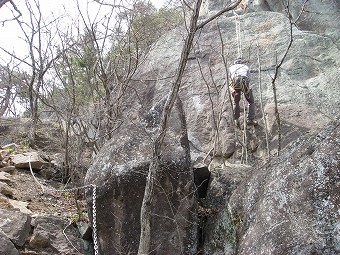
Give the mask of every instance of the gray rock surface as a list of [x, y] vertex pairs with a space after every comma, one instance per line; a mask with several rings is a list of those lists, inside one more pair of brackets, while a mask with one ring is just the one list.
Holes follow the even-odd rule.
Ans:
[[30, 165], [32, 169], [41, 170], [43, 167], [48, 165], [48, 162], [44, 161], [40, 156], [38, 152], [28, 152], [30, 153], [14, 154], [12, 160], [13, 162], [15, 167], [18, 168], [25, 168], [29, 169], [30, 167]]
[[238, 165], [230, 164], [228, 165], [220, 165], [222, 166], [212, 168], [210, 181], [207, 196], [201, 200], [201, 204], [207, 213], [201, 216], [201, 226], [203, 235], [202, 238], [202, 246], [205, 253], [211, 255], [233, 254], [237, 248], [237, 237], [236, 233], [237, 229], [235, 225], [235, 220], [232, 214], [229, 202], [231, 196], [240, 184], [248, 178], [253, 168], [248, 165]]
[[6, 196], [10, 196], [9, 197], [13, 196], [13, 189], [11, 189], [11, 188], [8, 184], [1, 181], [0, 184], [0, 193]]
[[340, 123], [338, 121], [331, 124], [322, 132], [307, 139], [302, 138], [291, 145], [286, 150], [278, 159], [252, 171], [251, 175], [242, 182], [233, 193], [230, 199], [230, 204], [233, 216], [236, 221], [238, 232], [238, 254], [323, 254], [328, 255], [340, 253], [339, 242], [340, 238], [339, 229], [340, 181], [339, 152], [333, 148], [339, 148]]
[[[213, 148], [216, 155], [227, 157], [231, 155], [237, 156], [230, 163], [234, 163], [238, 156], [234, 153], [238, 148], [239, 137], [235, 138], [229, 99], [226, 90], [227, 75], [221, 54], [221, 42], [219, 34], [220, 29], [225, 46], [225, 56], [229, 64], [238, 56], [235, 25], [236, 16], [226, 17], [222, 16], [218, 21], [218, 27], [215, 22], [204, 27], [198, 34], [194, 50], [197, 54], [192, 54], [188, 64], [180, 94], [186, 109], [189, 139], [191, 143], [191, 154], [193, 161], [200, 161]], [[340, 78], [339, 47], [329, 38], [319, 34], [301, 31], [294, 27], [293, 31], [294, 41], [282, 66], [279, 71], [276, 83], [279, 111], [282, 115], [284, 144], [286, 145], [307, 131], [319, 130], [338, 115], [340, 87], [338, 86]], [[257, 144], [262, 143], [253, 153], [263, 155], [265, 134], [266, 128], [273, 148], [277, 142], [275, 135], [277, 127], [274, 123], [272, 79], [275, 70], [276, 56], [279, 61], [283, 56], [288, 46], [289, 38], [289, 23], [287, 17], [281, 13], [261, 11], [240, 15], [242, 51], [251, 68], [251, 82], [255, 98], [257, 119], [266, 116], [267, 126], [260, 119], [260, 125], [253, 137], [252, 143]], [[178, 63], [180, 48], [183, 43], [182, 37], [178, 36], [182, 31], [178, 29], [166, 37], [162, 38], [149, 55], [145, 65], [138, 70], [135, 83], [131, 85], [137, 89], [138, 100], [130, 94], [129, 101], [138, 102], [136, 107], [140, 109], [149, 109], [159, 101], [163, 95], [168, 93], [171, 81]], [[261, 78], [258, 72], [258, 50], [261, 64]], [[261, 97], [265, 114], [262, 114], [260, 101]], [[135, 119], [139, 112], [133, 112], [132, 115]]]
[[17, 249], [16, 249], [14, 245], [6, 235], [0, 229], [0, 254], [9, 255], [19, 255], [19, 253]]
[[[159, 117], [163, 108], [164, 100], [151, 110], [138, 125], [134, 123], [129, 124], [126, 128], [115, 134], [120, 140], [113, 139], [105, 145], [101, 151], [100, 155], [88, 171], [85, 182], [87, 184], [93, 184], [98, 185], [96, 201], [97, 210], [96, 217], [100, 239], [100, 249], [103, 254], [121, 254], [136, 253], [138, 249], [140, 232], [140, 210], [143, 198], [147, 175], [152, 155], [152, 142], [159, 125]], [[161, 149], [160, 162], [157, 175], [154, 179], [152, 206], [151, 229], [151, 250], [156, 254], [195, 254], [197, 247], [197, 229], [195, 213], [196, 207], [190, 157], [187, 137], [181, 127], [181, 117], [178, 109], [176, 108], [170, 119], [169, 130]]]
[[64, 220], [56, 217], [44, 216], [39, 216], [34, 219], [33, 223], [34, 231], [29, 241], [29, 246], [33, 248], [39, 248], [44, 250], [50, 254], [60, 254], [64, 252], [77, 251], [83, 253], [84, 249], [78, 230], [75, 224], [70, 224]]
[[[237, 10], [238, 16], [231, 13], [221, 16], [218, 20], [207, 25], [197, 33], [194, 47], [190, 55], [179, 94], [185, 108], [192, 165], [201, 164], [209, 168], [213, 174], [208, 197], [202, 204], [207, 210], [205, 237], [200, 245], [210, 254], [284, 254], [288, 251], [292, 254], [330, 254], [338, 252], [336, 229], [338, 219], [334, 211], [338, 202], [338, 192], [329, 185], [338, 183], [339, 174], [333, 166], [339, 162], [338, 154], [327, 155], [322, 150], [330, 150], [339, 144], [329, 126], [323, 140], [310, 135], [321, 131], [332, 121], [339, 123], [340, 68], [339, 31], [338, 26], [339, 8], [334, 1], [315, 1], [305, 6], [310, 9], [292, 29], [293, 43], [278, 73], [276, 84], [278, 105], [281, 118], [282, 145], [285, 152], [278, 161], [274, 160], [256, 171], [254, 166], [262, 164], [266, 159], [266, 132], [271, 159], [276, 155], [278, 139], [275, 118], [272, 80], [276, 65], [285, 54], [290, 40], [290, 30], [289, 21], [279, 1], [243, 1], [242, 9]], [[131, 104], [129, 110], [124, 113], [124, 122], [105, 146], [87, 174], [86, 183], [99, 185], [99, 224], [98, 229], [103, 251], [109, 251], [109, 247], [117, 247], [125, 252], [129, 246], [125, 240], [130, 240], [131, 247], [137, 247], [139, 228], [139, 211], [144, 192], [145, 178], [151, 158], [152, 145], [159, 118], [159, 107], [165, 95], [169, 93], [180, 57], [186, 30], [181, 27], [160, 38], [149, 54], [145, 62], [137, 71], [123, 100]], [[230, 102], [226, 88], [227, 74], [223, 59], [223, 54], [229, 66], [241, 52], [243, 57], [248, 61], [251, 71], [251, 82], [256, 102], [256, 114], [261, 125], [244, 131], [235, 130]], [[167, 161], [177, 160], [175, 141], [178, 137], [178, 122], [174, 116], [170, 121], [169, 137], [166, 143], [175, 153], [168, 153]], [[310, 150], [308, 142], [291, 144], [304, 135], [315, 146]], [[296, 17], [302, 1], [295, 1], [292, 7], [292, 15]], [[225, 1], [210, 2], [217, 10]], [[250, 167], [241, 168], [237, 165], [246, 159]], [[217, 162], [228, 167], [219, 173]], [[205, 19], [215, 10], [208, 10], [201, 20]], [[329, 165], [323, 165], [321, 158], [329, 159]], [[166, 177], [161, 183], [165, 187], [170, 183]], [[237, 35], [235, 23], [240, 25], [241, 32]], [[243, 134], [247, 135], [247, 143], [242, 144]], [[325, 193], [333, 194], [331, 198], [322, 198]], [[168, 233], [164, 227], [157, 235]], [[321, 173], [313, 164], [327, 171]], [[221, 39], [225, 47], [222, 55]], [[238, 36], [242, 43], [238, 48]], [[335, 176], [329, 175], [332, 168]], [[248, 155], [244, 155], [245, 145]], [[318, 9], [322, 14], [315, 13]]]
[[[340, 10], [339, 2], [336, 0], [322, 1], [324, 0], [315, 0], [313, 1], [307, 1], [304, 7], [305, 12], [301, 16], [298, 20], [297, 25], [300, 30], [307, 31], [327, 36], [331, 38], [335, 42], [339, 45], [340, 43], [339, 36], [340, 24], [337, 19], [339, 18]], [[281, 1], [265, 1], [257, 1], [259, 2], [256, 7], [259, 9], [285, 13], [288, 6], [284, 6]], [[292, 16], [294, 20], [297, 19], [305, 1], [303, 0], [298, 0], [290, 2], [290, 11]], [[255, 1], [247, 1], [250, 2], [257, 2]]]
[[[302, 0], [294, 0], [296, 1], [291, 1], [289, 7], [290, 13], [294, 21], [297, 20], [296, 24], [299, 29], [304, 31], [308, 31], [329, 37], [340, 46], [340, 39], [338, 31], [340, 30], [340, 24], [338, 21], [340, 13], [340, 8], [338, 0], [331, 0], [327, 1], [319, 0], [308, 1]], [[239, 15], [252, 12], [266, 11], [286, 14], [288, 9], [287, 6], [287, 1], [261, 0], [243, 0], [236, 11]], [[205, 9], [202, 13], [205, 17], [214, 14], [230, 3], [227, 1], [206, 0]], [[304, 8], [304, 12], [300, 15], [302, 8]]]
[[1, 216], [0, 225], [1, 229], [6, 236], [15, 244], [19, 246], [22, 246], [25, 242], [28, 237], [30, 232], [30, 228], [31, 218], [30, 216], [15, 210], [5, 209], [0, 209], [0, 218]]

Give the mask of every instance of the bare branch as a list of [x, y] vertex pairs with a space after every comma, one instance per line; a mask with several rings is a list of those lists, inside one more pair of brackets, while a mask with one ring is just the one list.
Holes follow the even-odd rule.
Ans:
[[[289, 42], [285, 52], [279, 63], [277, 61], [277, 55], [276, 58], [276, 62], [275, 71], [274, 75], [272, 79], [272, 86], [274, 99], [275, 107], [275, 112], [276, 120], [278, 127], [277, 134], [278, 132], [278, 149], [277, 156], [280, 153], [282, 145], [281, 123], [280, 114], [279, 114], [277, 98], [276, 83], [276, 81], [277, 77], [278, 79], [279, 70], [281, 67], [288, 54], [293, 42], [293, 27], [294, 23], [290, 12], [290, 2], [291, 1], [287, 0], [287, 4], [286, 9], [287, 15], [289, 22], [289, 27], [290, 31], [289, 36]], [[306, 0], [303, 5], [304, 10], [304, 6], [308, 0]]]
[[197, 26], [196, 30], [198, 30], [202, 28], [210, 22], [217, 18], [223, 14], [229, 11], [234, 9], [240, 4], [242, 0], [238, 0], [237, 2], [233, 3], [232, 3], [228, 6], [214, 15], [203, 22]]
[[12, 1], [10, 0], [0, 0], [0, 8], [4, 6], [3, 5], [7, 3], [8, 2]]
[[2, 23], [3, 24], [8, 21], [10, 21], [17, 20], [20, 16], [21, 18], [22, 14], [18, 8], [17, 7], [12, 0], [0, 0], [0, 8], [8, 2], [10, 2], [12, 6], [17, 13], [17, 14], [16, 16], [13, 12], [14, 17], [11, 19], [9, 19], [1, 21]]
[[28, 63], [26, 60], [21, 58], [15, 55], [17, 54], [13, 53], [12, 53], [0, 46], [0, 49], [10, 56], [29, 66], [30, 67], [32, 67], [32, 64]]
[[186, 0], [182, 0], [183, 3], [189, 10], [194, 11], [192, 7], [188, 4]]
[[133, 9], [129, 8], [124, 5], [117, 4], [107, 3], [103, 0], [92, 0], [95, 2], [101, 5], [105, 6], [109, 6], [113, 8], [122, 8], [129, 11], [133, 11]]
[[293, 24], [297, 24], [295, 23], [300, 19], [302, 14], [306, 12], [305, 8], [307, 3], [309, 0], [305, 0], [301, 7], [301, 9], [297, 17], [293, 22]]
[[141, 232], [138, 251], [138, 255], [149, 254], [151, 242], [151, 217], [152, 203], [154, 180], [159, 170], [160, 162], [161, 145], [162, 145], [165, 137], [168, 121], [174, 104], [178, 96], [178, 92], [181, 84], [185, 68], [188, 60], [188, 56], [190, 52], [197, 27], [197, 22], [199, 15], [199, 10], [203, 0], [197, 0], [195, 5], [194, 12], [191, 17], [189, 34], [187, 36], [182, 50], [180, 62], [176, 73], [176, 77], [166, 101], [160, 123], [160, 128], [153, 147], [153, 157], [149, 169], [145, 191], [140, 214], [141, 224]]

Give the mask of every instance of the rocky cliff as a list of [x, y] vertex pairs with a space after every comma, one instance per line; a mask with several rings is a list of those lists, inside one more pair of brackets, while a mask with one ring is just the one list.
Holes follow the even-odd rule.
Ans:
[[[164, 147], [164, 164], [160, 169], [162, 176], [157, 182], [157, 201], [164, 201], [155, 206], [153, 221], [152, 254], [258, 254], [335, 254], [339, 252], [339, 156], [338, 150], [340, 77], [339, 68], [339, 6], [336, 1], [302, 1], [295, 1], [289, 8], [276, 1], [242, 1], [242, 5], [234, 12], [226, 13], [197, 31], [194, 46], [189, 57], [179, 94], [186, 116], [186, 126], [190, 151], [191, 170], [182, 162], [188, 159], [182, 146], [179, 132], [181, 124], [176, 110], [172, 113]], [[123, 100], [131, 103], [124, 116], [124, 123], [102, 150], [87, 174], [86, 183], [98, 185], [99, 194], [96, 201], [101, 213], [97, 218], [100, 248], [105, 254], [110, 250], [111, 254], [137, 254], [140, 228], [139, 218], [146, 177], [152, 155], [152, 148], [158, 128], [164, 100], [171, 88], [187, 30], [182, 27], [175, 30], [160, 39], [154, 46], [134, 77]], [[256, 114], [260, 125], [242, 130], [236, 129], [233, 122], [231, 105], [226, 88], [228, 78], [226, 68], [240, 55], [249, 62], [251, 73], [251, 83], [256, 101]], [[276, 74], [277, 103], [281, 119], [282, 151], [277, 159], [278, 129], [274, 113], [273, 78]], [[222, 8], [226, 1], [208, 1], [200, 19], [201, 23]], [[192, 182], [198, 189], [208, 182], [207, 187], [194, 202], [190, 196]], [[185, 173], [183, 183], [181, 173], [192, 171], [191, 181]], [[285, 57], [281, 68], [277, 69], [277, 64]], [[204, 178], [200, 180], [198, 173], [206, 173]]]

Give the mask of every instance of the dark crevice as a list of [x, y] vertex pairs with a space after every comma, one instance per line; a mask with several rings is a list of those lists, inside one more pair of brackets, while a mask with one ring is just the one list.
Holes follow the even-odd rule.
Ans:
[[208, 216], [206, 212], [205, 208], [202, 207], [201, 203], [201, 199], [202, 199], [206, 198], [210, 181], [210, 174], [211, 174], [207, 166], [203, 166], [205, 167], [195, 168], [193, 169], [194, 175], [194, 182], [196, 189], [196, 193], [198, 201], [199, 208], [198, 209], [198, 223], [199, 221], [198, 228], [198, 250], [196, 254], [196, 255], [200, 255], [205, 253], [204, 252], [205, 233], [204, 233], [206, 221]]
[[208, 167], [202, 167], [198, 168], [194, 168], [193, 170], [194, 174], [194, 183], [196, 187], [196, 193], [199, 199], [200, 198], [205, 198], [207, 194], [208, 187], [210, 178], [210, 172], [208, 169]]

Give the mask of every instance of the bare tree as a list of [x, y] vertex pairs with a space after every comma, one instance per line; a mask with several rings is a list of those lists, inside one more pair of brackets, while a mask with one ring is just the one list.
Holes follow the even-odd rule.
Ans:
[[[76, 6], [80, 20], [68, 17], [73, 23], [68, 27], [55, 30], [59, 41], [57, 54], [52, 57], [53, 78], [54, 82], [44, 81], [43, 86], [44, 92], [40, 94], [40, 99], [44, 104], [55, 112], [58, 118], [59, 124], [63, 131], [63, 146], [65, 150], [64, 159], [65, 169], [64, 178], [74, 177], [74, 172], [80, 163], [81, 152], [88, 146], [96, 153], [102, 145], [123, 122], [122, 113], [127, 107], [126, 93], [131, 79], [138, 67], [143, 62], [144, 56], [161, 31], [155, 30], [155, 26], [141, 27], [144, 18], [157, 16], [157, 10], [149, 4], [138, 3], [130, 8], [121, 5], [117, 6], [107, 5], [102, 1], [96, 14], [92, 15], [77, 1]], [[171, 28], [171, 22], [162, 27], [164, 31]], [[158, 29], [160, 30], [161, 22]]]
[[262, 113], [265, 129], [266, 147], [267, 151], [267, 155], [268, 161], [270, 158], [270, 153], [269, 140], [269, 136], [267, 128], [267, 120], [265, 115], [262, 97], [262, 90], [261, 67], [261, 63], [259, 45], [257, 45], [257, 51], [258, 69], [258, 73], [259, 77], [258, 80], [260, 99], [260, 105]]
[[279, 61], [277, 58], [277, 54], [275, 55], [276, 59], [275, 72], [271, 82], [272, 86], [274, 100], [275, 108], [275, 116], [278, 128], [277, 132], [278, 136], [278, 146], [277, 151], [278, 156], [282, 148], [282, 139], [281, 124], [281, 120], [279, 111], [278, 107], [277, 92], [276, 81], [278, 77], [280, 70], [280, 69], [286, 58], [290, 49], [291, 49], [293, 42], [293, 28], [296, 23], [299, 19], [304, 11], [305, 11], [305, 7], [307, 3], [309, 0], [305, 0], [302, 5], [299, 13], [295, 19], [293, 18], [290, 7], [290, 0], [284, 1], [286, 0], [281, 0], [284, 5], [287, 16], [289, 23], [289, 41], [286, 49], [283, 55]]
[[10, 107], [10, 103], [12, 95], [12, 91], [11, 72], [9, 72], [8, 67], [5, 67], [1, 66], [0, 69], [0, 116], [1, 118]]
[[145, 255], [150, 253], [151, 231], [151, 225], [152, 203], [154, 181], [158, 177], [161, 157], [161, 149], [166, 133], [169, 118], [175, 102], [178, 97], [178, 92], [180, 88], [183, 76], [196, 32], [197, 30], [202, 28], [211, 21], [218, 17], [225, 12], [234, 8], [241, 2], [240, 0], [235, 4], [229, 6], [208, 20], [198, 24], [198, 19], [202, 0], [197, 0], [193, 8], [187, 35], [184, 45], [182, 49], [181, 58], [178, 66], [173, 84], [164, 107], [162, 116], [160, 122], [160, 127], [153, 146], [153, 155], [149, 169], [141, 211], [140, 217], [141, 219], [141, 232], [138, 253], [140, 255]]
[[54, 22], [54, 20], [47, 23], [43, 18], [39, 2], [38, 0], [30, 1], [26, 0], [25, 2], [27, 10], [29, 14], [29, 22], [24, 22], [17, 19], [17, 22], [23, 34], [23, 37], [28, 47], [29, 57], [27, 62], [24, 57], [20, 58], [12, 54], [11, 55], [28, 65], [30, 69], [30, 74], [27, 74], [25, 78], [28, 93], [30, 108], [30, 115], [32, 120], [31, 124], [31, 128], [28, 136], [30, 144], [34, 146], [35, 144], [35, 138], [36, 128], [39, 116], [38, 113], [39, 93], [44, 83], [44, 77], [51, 66], [51, 56], [49, 55], [53, 39], [51, 32], [50, 27]]
[[10, 5], [14, 10], [12, 11], [13, 13], [13, 18], [8, 19], [4, 20], [1, 20], [0, 22], [3, 24], [8, 21], [16, 20], [22, 16], [22, 13], [21, 12], [17, 7], [13, 0], [0, 0], [0, 8], [2, 8], [5, 4], [9, 3]]
[[199, 15], [199, 10], [203, 0], [197, 0], [194, 9], [194, 11], [191, 18], [189, 32], [182, 50], [181, 59], [176, 74], [176, 78], [164, 107], [162, 118], [161, 117], [160, 129], [154, 144], [153, 151], [153, 155], [148, 174], [143, 201], [141, 209], [141, 232], [138, 253], [140, 255], [149, 254], [150, 250], [151, 232], [151, 202], [152, 198], [154, 181], [157, 175], [160, 164], [160, 150], [166, 133], [167, 123], [178, 93], [185, 68], [197, 27], [197, 22]]
[[17, 109], [16, 104], [20, 101], [25, 100], [25, 94], [23, 90], [23, 86], [22, 81], [23, 75], [18, 68], [16, 62], [12, 59], [8, 61], [6, 65], [0, 65], [0, 117], [5, 115], [16, 116], [19, 114], [16, 110]]

